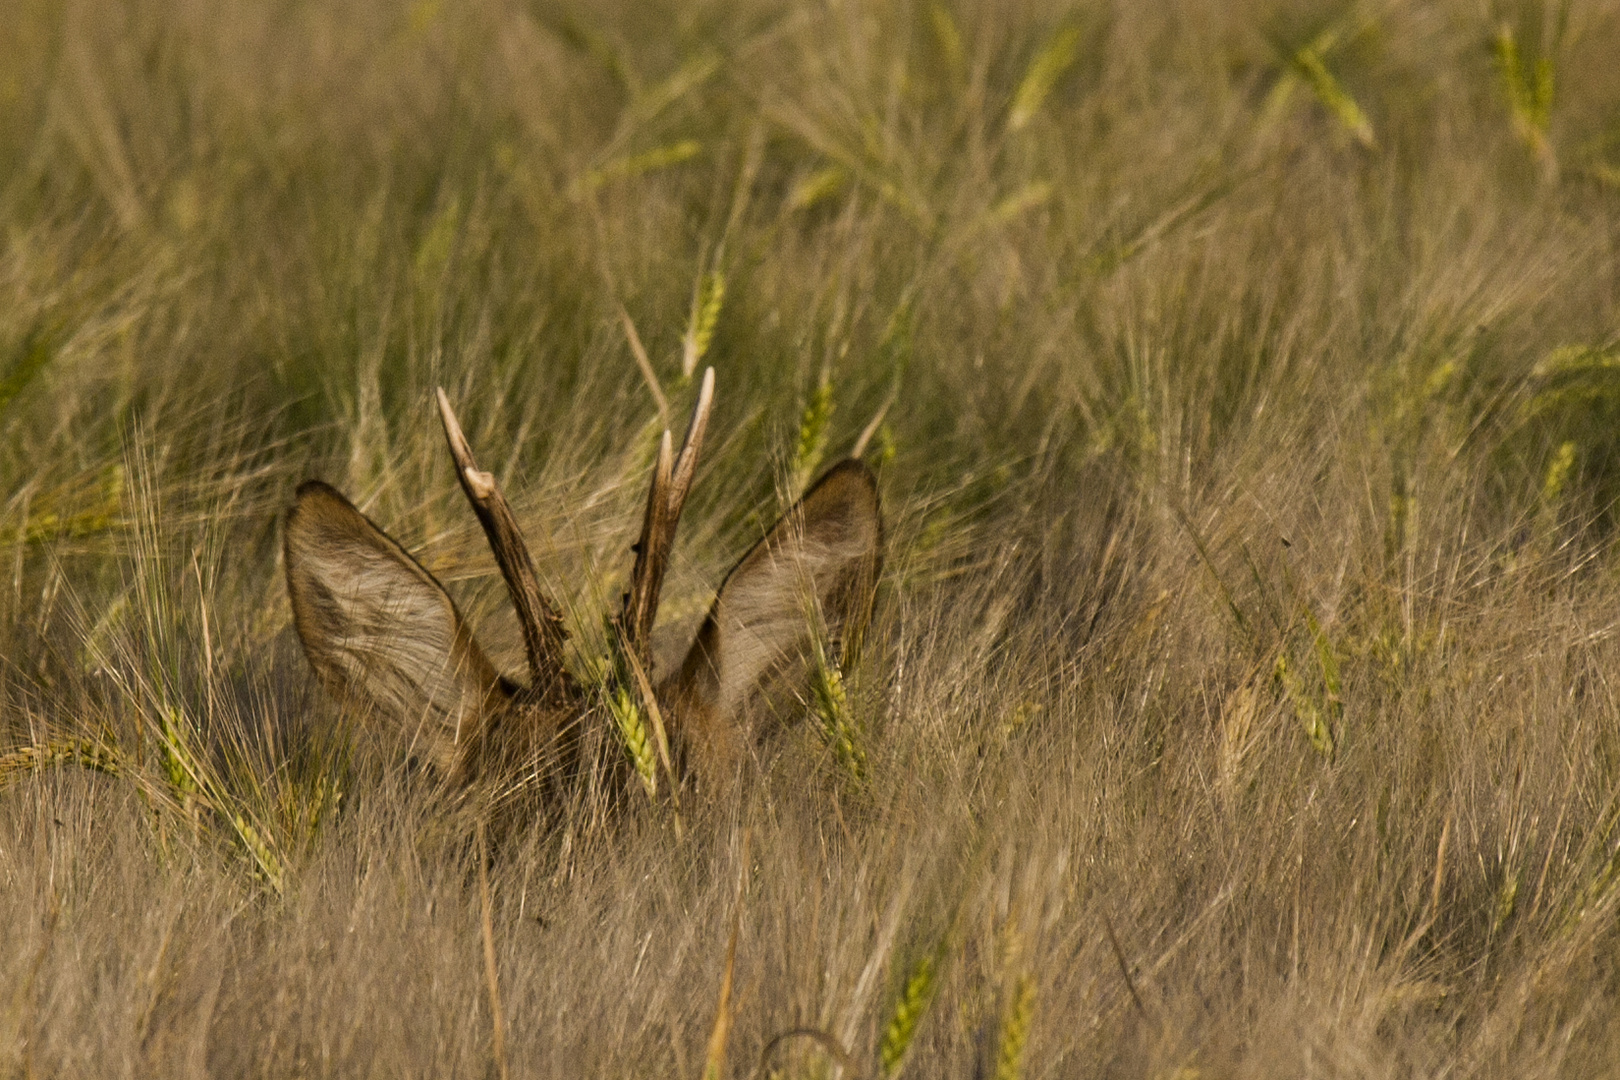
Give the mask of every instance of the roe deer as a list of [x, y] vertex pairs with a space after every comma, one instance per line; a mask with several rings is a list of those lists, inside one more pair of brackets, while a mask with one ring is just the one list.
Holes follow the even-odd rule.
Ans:
[[[563, 666], [566, 633], [556, 607], [541, 591], [528, 550], [505, 498], [491, 474], [480, 470], [442, 388], [437, 402], [458, 479], [487, 535], [520, 619], [530, 680], [525, 687], [495, 671], [443, 586], [406, 551], [333, 488], [316, 480], [301, 485], [284, 530], [285, 569], [296, 628], [311, 666], [328, 691], [409, 737], [411, 752], [455, 792], [480, 782], [521, 785], [520, 777], [543, 777], [552, 795], [579, 774], [578, 729], [596, 697]], [[875, 478], [857, 459], [835, 464], [728, 573], [683, 662], [659, 682], [648, 705], [662, 717], [676, 781], [713, 797], [736, 780], [755, 738], [746, 704], [752, 692], [784, 665], [808, 657], [818, 641], [837, 650], [852, 648], [869, 619], [880, 564], [883, 528]], [[612, 629], [629, 693], [646, 695], [652, 666], [649, 639], [681, 509], [691, 486], [712, 400], [713, 370], [706, 372], [679, 456], [666, 429], [654, 469], [629, 587]]]

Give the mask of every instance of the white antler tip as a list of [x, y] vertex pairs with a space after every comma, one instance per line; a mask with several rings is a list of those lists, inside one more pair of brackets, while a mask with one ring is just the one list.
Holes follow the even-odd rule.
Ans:
[[467, 467], [462, 471], [469, 490], [477, 499], [482, 500], [488, 499], [495, 491], [496, 487], [493, 475], [489, 472]]

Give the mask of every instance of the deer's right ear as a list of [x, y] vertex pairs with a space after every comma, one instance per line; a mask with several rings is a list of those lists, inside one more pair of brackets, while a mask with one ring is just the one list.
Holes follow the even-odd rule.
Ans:
[[850, 458], [831, 468], [816, 484], [729, 573], [683, 665], [667, 684], [666, 695], [674, 707], [679, 735], [700, 784], [724, 785], [740, 762], [750, 737], [741, 716], [745, 700], [767, 674], [784, 663], [809, 657], [817, 628], [845, 653], [853, 649], [869, 620], [881, 558], [883, 528], [876, 479], [866, 465]]
[[475, 736], [494, 703], [508, 695], [497, 672], [483, 654], [446, 591], [433, 576], [330, 486], [313, 480], [300, 486], [284, 530], [285, 569], [296, 628], [309, 662], [328, 691], [340, 702], [358, 704], [385, 720], [408, 738], [414, 755], [433, 763], [444, 777], [450, 775], [458, 745]]

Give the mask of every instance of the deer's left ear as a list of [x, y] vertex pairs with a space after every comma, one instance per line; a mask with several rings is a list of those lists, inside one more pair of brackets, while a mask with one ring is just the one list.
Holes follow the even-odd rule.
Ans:
[[479, 737], [489, 711], [507, 696], [500, 679], [440, 583], [399, 545], [328, 485], [314, 481], [304, 484], [287, 518], [284, 536], [285, 571], [296, 627], [310, 664], [332, 695], [345, 704], [359, 705], [397, 731], [444, 776], [451, 776], [460, 747]]
[[[810, 652], [818, 625], [830, 645], [850, 653], [868, 623], [881, 562], [883, 527], [875, 477], [863, 463], [850, 458], [833, 467], [730, 572], [686, 659], [666, 690], [696, 772], [726, 773], [735, 769], [749, 737], [740, 714], [750, 693], [781, 665], [800, 659]], [[727, 776], [699, 776], [701, 783], [724, 783]]]

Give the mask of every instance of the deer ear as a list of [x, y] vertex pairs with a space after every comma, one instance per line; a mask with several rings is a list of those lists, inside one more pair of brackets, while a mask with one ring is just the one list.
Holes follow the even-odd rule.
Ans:
[[446, 591], [430, 573], [329, 485], [311, 480], [300, 487], [284, 530], [285, 569], [295, 624], [309, 662], [328, 691], [341, 702], [361, 704], [407, 737], [413, 755], [431, 762], [443, 776], [450, 776], [458, 745], [473, 737], [496, 702], [508, 695], [497, 672], [483, 654]]
[[779, 666], [809, 653], [818, 624], [828, 643], [846, 655], [853, 650], [869, 619], [881, 558], [883, 528], [875, 477], [865, 465], [851, 458], [833, 467], [730, 572], [667, 695], [675, 705], [690, 765], [702, 781], [721, 781], [737, 766], [748, 741], [739, 715], [750, 693]]

